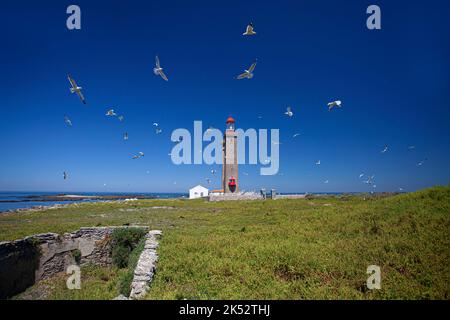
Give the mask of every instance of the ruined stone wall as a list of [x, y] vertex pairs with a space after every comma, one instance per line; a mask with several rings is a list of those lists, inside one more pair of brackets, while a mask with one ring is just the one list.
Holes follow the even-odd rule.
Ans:
[[40, 280], [48, 278], [60, 272], [64, 272], [69, 265], [77, 264], [81, 265], [91, 264], [103, 266], [108, 266], [112, 264], [111, 251], [111, 235], [114, 229], [124, 227], [93, 227], [91, 228], [82, 228], [77, 231], [60, 235], [53, 233], [40, 234], [27, 237], [23, 239], [12, 241], [0, 242], [0, 298], [7, 298], [24, 291], [27, 288]]

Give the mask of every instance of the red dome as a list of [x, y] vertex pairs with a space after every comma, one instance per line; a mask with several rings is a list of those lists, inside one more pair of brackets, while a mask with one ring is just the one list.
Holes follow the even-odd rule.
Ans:
[[235, 123], [235, 121], [231, 116], [229, 117], [228, 118], [226, 122], [227, 124], [230, 123]]

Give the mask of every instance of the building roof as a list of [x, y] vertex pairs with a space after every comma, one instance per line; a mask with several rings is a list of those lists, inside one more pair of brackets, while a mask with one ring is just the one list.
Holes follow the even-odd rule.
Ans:
[[208, 190], [208, 189], [200, 185], [197, 185], [197, 186], [190, 188], [190, 190], [199, 189], [201, 189]]
[[235, 123], [235, 121], [231, 116], [229, 117], [228, 118], [226, 122], [227, 124], [230, 123]]

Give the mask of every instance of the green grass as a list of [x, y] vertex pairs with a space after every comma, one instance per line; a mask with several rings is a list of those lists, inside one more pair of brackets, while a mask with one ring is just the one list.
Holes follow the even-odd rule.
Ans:
[[[410, 299], [448, 299], [450, 294], [450, 187], [437, 187], [415, 193], [384, 197], [322, 197], [314, 199], [252, 201], [211, 203], [200, 200], [146, 200], [133, 202], [85, 204], [40, 212], [0, 214], [0, 240], [8, 240], [43, 232], [70, 232], [83, 226], [135, 224], [163, 230], [163, 237], [158, 249], [159, 259], [157, 273], [147, 299]], [[50, 298], [110, 298], [109, 286], [117, 287], [121, 270], [95, 268], [89, 282], [82, 284], [84, 293], [60, 294], [49, 295]], [[374, 264], [381, 266], [382, 290], [366, 290], [367, 267]], [[100, 282], [95, 273], [110, 272], [111, 277], [106, 283]], [[154, 209], [161, 206], [173, 206], [174, 209]]]

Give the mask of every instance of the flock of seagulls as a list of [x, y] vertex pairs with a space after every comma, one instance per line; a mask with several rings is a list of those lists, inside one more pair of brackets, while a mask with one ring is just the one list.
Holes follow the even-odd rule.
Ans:
[[[76, 82], [69, 73], [68, 78], [70, 85], [70, 92], [77, 95], [82, 103], [86, 105], [86, 100], [82, 92], [82, 87], [78, 86]], [[252, 79], [254, 76], [254, 71], [258, 62], [257, 58], [251, 65], [250, 67], [236, 77], [237, 80], [248, 79]], [[153, 69], [154, 75], [161, 77], [164, 81], [168, 81], [168, 78], [164, 72], [159, 59], [158, 54], [155, 57], [155, 66]], [[342, 108], [342, 100], [336, 100], [327, 103], [328, 111], [332, 111], [333, 108]], [[246, 28], [242, 36], [252, 36], [256, 35], [254, 28], [253, 23], [249, 23]], [[120, 122], [124, 121], [124, 115], [117, 115], [114, 109], [108, 109], [105, 116], [112, 117], [117, 117]], [[367, 176], [367, 178], [364, 183], [376, 188], [374, 181], [376, 175]], [[292, 118], [295, 115], [292, 107], [289, 105], [284, 113], [288, 118]], [[153, 125], [154, 130], [156, 134], [161, 134], [162, 130], [159, 124], [155, 122]], [[72, 121], [66, 114], [63, 119], [67, 126], [72, 127]], [[138, 159], [144, 157], [144, 152], [140, 152], [131, 158], [133, 159]], [[389, 145], [385, 145], [381, 151], [382, 154], [388, 153]], [[129, 140], [128, 132], [123, 133], [123, 140]], [[68, 173], [64, 170], [63, 175], [64, 180], [68, 180]], [[417, 163], [417, 166], [422, 166], [428, 158], [425, 159]], [[407, 147], [409, 151], [414, 150], [416, 146], [412, 145]], [[292, 138], [300, 137], [300, 133], [295, 133]], [[321, 160], [318, 160], [315, 164], [320, 167], [321, 164]], [[209, 172], [213, 175], [218, 171], [213, 169]], [[366, 175], [362, 172], [358, 178], [361, 179]], [[206, 177], [206, 182], [210, 185], [211, 179]], [[323, 183], [328, 184], [330, 180], [326, 179]], [[211, 125], [207, 130], [208, 131], [214, 129]], [[267, 159], [263, 163], [268, 163], [271, 161]], [[263, 118], [260, 114], [257, 119], [261, 119]], [[243, 172], [247, 177], [249, 173]], [[403, 191], [403, 188], [399, 188], [400, 191]], [[168, 156], [172, 156], [170, 152]]]

